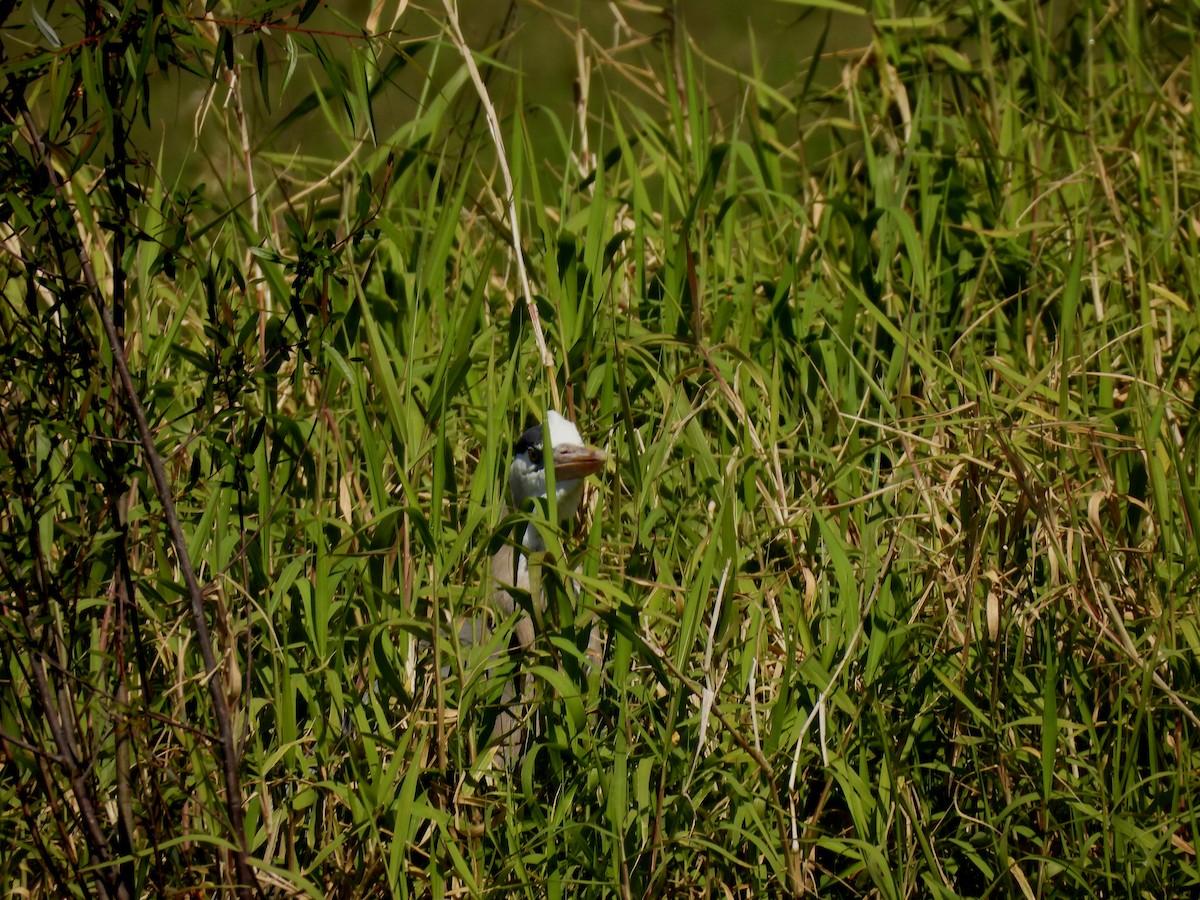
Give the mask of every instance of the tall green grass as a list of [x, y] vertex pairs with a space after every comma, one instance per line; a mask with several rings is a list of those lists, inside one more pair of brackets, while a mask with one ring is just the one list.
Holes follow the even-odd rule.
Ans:
[[[271, 896], [1184, 897], [1197, 890], [1197, 449], [1198, 67], [1195, 12], [1180, 3], [777, 3], [779, 35], [752, 34], [753, 64], [739, 72], [683, 7], [656, 17], [630, 5], [602, 31], [555, 12], [562, 47], [523, 47], [521, 22], [547, 10], [521, 3], [509, 30], [471, 48], [488, 92], [480, 98], [442, 8], [382, 7], [368, 20], [268, 4], [248, 19], [230, 7], [26, 11], [5, 51], [3, 190], [0, 572], [0, 887], [38, 897], [232, 892], [240, 855]], [[513, 436], [556, 403], [613, 457], [576, 526], [533, 568], [552, 597], [533, 647], [509, 654], [510, 620], [477, 646], [458, 640], [462, 622], [489, 615], [486, 560], [504, 538], [504, 479]], [[113, 360], [125, 356], [179, 513], [218, 667], [207, 674], [183, 574]], [[495, 767], [487, 744], [505, 681], [531, 676], [529, 747], [510, 769]], [[588, 66], [573, 110], [522, 77], [522, 56], [561, 51]], [[197, 100], [171, 127], [198, 131], [168, 145], [151, 136], [172, 96]], [[542, 365], [515, 265], [527, 266], [552, 367]], [[222, 773], [232, 749], [242, 796], [240, 829]], [[510, 168], [521, 246], [514, 247], [500, 162]], [[232, 748], [220, 741], [213, 679], [232, 716]], [[608, 638], [603, 666], [585, 664], [589, 628]], [[124, 351], [105, 336], [98, 300], [122, 329]]]

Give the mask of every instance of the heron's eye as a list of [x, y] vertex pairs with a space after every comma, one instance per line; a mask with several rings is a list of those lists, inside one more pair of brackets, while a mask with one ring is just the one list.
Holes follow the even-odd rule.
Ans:
[[534, 465], [540, 465], [542, 461], [542, 452], [540, 448], [532, 446], [527, 451], [529, 461]]

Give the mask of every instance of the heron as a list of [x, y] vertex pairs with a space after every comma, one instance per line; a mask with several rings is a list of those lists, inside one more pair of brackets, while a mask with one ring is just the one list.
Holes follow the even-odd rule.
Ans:
[[[559, 524], [569, 522], [578, 511], [586, 477], [601, 471], [607, 460], [607, 454], [584, 441], [575, 424], [555, 410], [548, 410], [544, 424], [535, 424], [525, 430], [515, 444], [508, 474], [509, 489], [513, 506], [521, 510], [529, 500], [548, 499], [547, 467], [553, 470], [555, 494], [554, 511]], [[517, 611], [517, 595], [530, 593], [529, 557], [546, 549], [538, 524], [532, 517], [525, 525], [519, 542], [505, 543], [492, 557], [490, 567], [493, 606], [507, 619]], [[493, 732], [504, 742], [497, 753], [502, 762], [509, 760], [522, 742], [522, 729], [512, 713], [506, 709], [498, 718]], [[531, 645], [535, 635], [534, 624], [529, 614], [522, 614], [514, 628], [515, 642], [521, 650]], [[593, 663], [602, 655], [602, 647], [598, 635], [593, 632], [588, 654]], [[507, 707], [518, 693], [510, 681], [502, 695], [502, 701]], [[546, 610], [547, 598], [539, 591], [530, 600], [539, 612]]]

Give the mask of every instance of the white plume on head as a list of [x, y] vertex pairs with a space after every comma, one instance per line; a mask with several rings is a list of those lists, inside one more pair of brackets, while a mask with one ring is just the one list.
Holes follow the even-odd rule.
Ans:
[[554, 410], [547, 410], [546, 424], [549, 428], [552, 446], [584, 445], [583, 439], [575, 424]]

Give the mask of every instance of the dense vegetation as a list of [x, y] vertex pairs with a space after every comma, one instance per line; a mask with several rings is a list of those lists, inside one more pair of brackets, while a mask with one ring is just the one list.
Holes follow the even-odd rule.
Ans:
[[[1198, 891], [1200, 506], [1197, 500], [1200, 231], [1200, 11], [1192, 3], [978, 0], [764, 3], [776, 32], [698, 39], [684, 9], [585, 4], [589, 22], [527, 0], [486, 40], [445, 8], [386, 2], [348, 16], [309, 4], [85, 3], [1, 7], [0, 231], [0, 890], [7, 896], [487, 896], [1171, 897]], [[486, 559], [505, 534], [503, 479], [514, 434], [549, 407], [567, 410], [613, 461], [589, 491], [585, 520], [536, 564], [556, 596], [528, 652], [505, 654], [511, 620], [487, 644], [463, 646], [458, 625], [487, 612]], [[487, 743], [506, 675], [532, 675], [530, 746], [510, 768], [496, 767]], [[521, 72], [551, 52], [571, 61], [575, 98]], [[601, 668], [583, 663], [590, 626], [609, 640]], [[550, 16], [540, 47], [522, 45], [523, 30]]]

